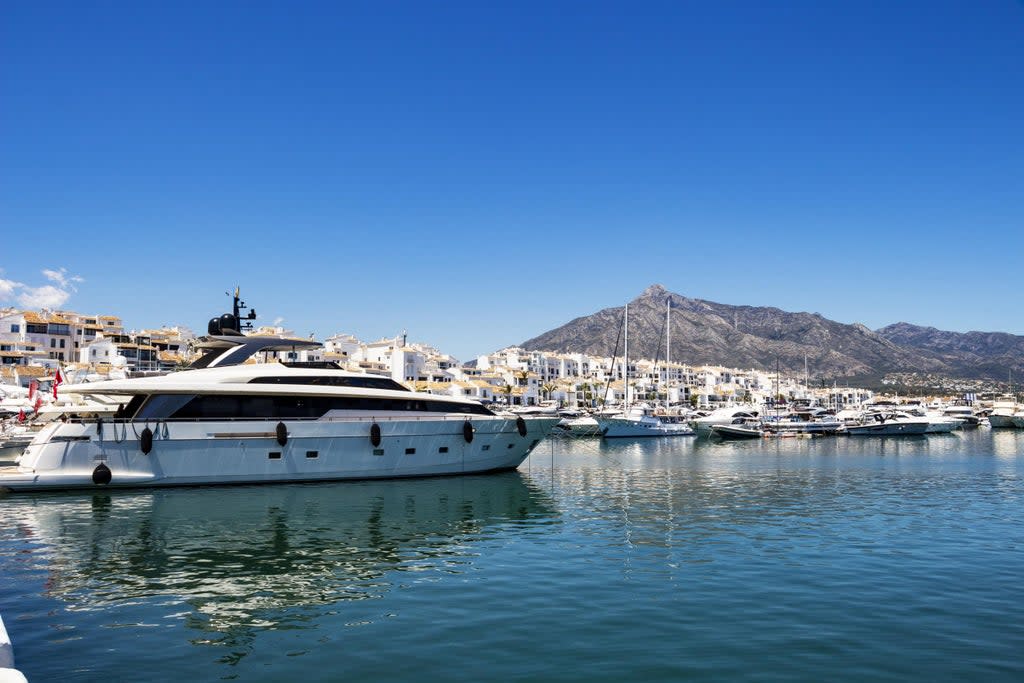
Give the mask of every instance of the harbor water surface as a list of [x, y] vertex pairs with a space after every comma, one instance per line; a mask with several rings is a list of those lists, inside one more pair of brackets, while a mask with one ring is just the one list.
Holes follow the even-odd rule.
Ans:
[[785, 439], [716, 443], [683, 437], [650, 441], [546, 440], [515, 473], [437, 479], [25, 495], [0, 497], [0, 610], [14, 644], [17, 665], [31, 681], [196, 680], [533, 681], [830, 680], [1023, 680], [1024, 669], [1024, 430], [978, 430], [958, 434], [908, 438]]

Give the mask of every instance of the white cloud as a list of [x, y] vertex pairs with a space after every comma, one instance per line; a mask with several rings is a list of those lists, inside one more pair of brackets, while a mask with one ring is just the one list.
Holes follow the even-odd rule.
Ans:
[[272, 324], [274, 326], [280, 326], [285, 320], [286, 319], [282, 317], [279, 317], [275, 318]]
[[12, 280], [0, 279], [0, 301], [14, 298], [14, 294], [17, 289], [24, 287], [24, 284]]
[[16, 300], [20, 306], [30, 309], [50, 308], [50, 309], [62, 307], [68, 300], [73, 292], [77, 292], [76, 283], [84, 282], [84, 279], [76, 275], [68, 275], [66, 268], [60, 268], [56, 270], [46, 268], [41, 271], [44, 277], [57, 285], [50, 285], [34, 286], [20, 282], [0, 278], [0, 301], [9, 301]]
[[46, 269], [42, 270], [43, 275], [49, 280], [58, 284], [60, 288], [65, 290], [69, 289], [73, 291], [77, 291], [72, 283], [84, 282], [84, 279], [78, 276], [68, 276], [66, 269], [62, 267], [58, 270], [54, 270]]
[[70, 296], [69, 292], [50, 285], [45, 285], [41, 287], [25, 287], [18, 297], [18, 301], [22, 306], [33, 309], [42, 308], [59, 308], [67, 301]]

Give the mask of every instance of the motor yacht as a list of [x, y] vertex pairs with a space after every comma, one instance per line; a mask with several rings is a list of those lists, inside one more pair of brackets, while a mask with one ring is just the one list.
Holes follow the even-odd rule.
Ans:
[[390, 378], [344, 371], [332, 363], [245, 362], [258, 354], [320, 345], [311, 341], [245, 336], [227, 327], [232, 334], [209, 335], [199, 345], [205, 352], [189, 369], [167, 375], [68, 385], [63, 392], [123, 402], [113, 417], [87, 415], [58, 420], [43, 428], [26, 448], [16, 467], [0, 468], [0, 488], [15, 491], [78, 488], [286, 482], [430, 476], [516, 469], [558, 421], [558, 417], [499, 416], [476, 401], [410, 391]]
[[873, 412], [865, 415], [862, 421], [857, 424], [847, 424], [845, 431], [849, 436], [903, 436], [922, 435], [927, 432], [931, 423], [927, 418], [910, 416], [905, 413], [889, 412]]
[[833, 414], [823, 409], [805, 409], [778, 415], [765, 415], [764, 428], [773, 435], [782, 436], [813, 435], [835, 435], [843, 429], [844, 423]]
[[684, 416], [659, 413], [648, 405], [640, 404], [632, 406], [627, 412], [616, 416], [598, 418], [600, 433], [606, 438], [633, 438], [679, 436], [692, 436], [696, 433]]
[[998, 401], [994, 403], [991, 411], [988, 415], [988, 420], [991, 428], [1014, 428], [1017, 426], [1014, 422], [1013, 417], [1021, 408], [1015, 401]]
[[555, 433], [577, 437], [588, 436], [595, 436], [600, 435], [600, 426], [598, 420], [589, 414], [585, 414], [577, 410], [564, 410], [559, 412], [560, 421], [557, 423]]
[[711, 435], [726, 440], [755, 439], [763, 437], [767, 433], [762, 422], [758, 419], [744, 418], [740, 417], [735, 419], [732, 423], [726, 424], [716, 423], [711, 426]]
[[943, 415], [954, 418], [960, 422], [960, 429], [968, 429], [977, 428], [981, 422], [981, 418], [977, 415], [972, 407], [967, 405], [954, 405], [945, 407], [942, 411]]
[[734, 407], [720, 408], [715, 410], [709, 414], [697, 418], [691, 421], [698, 437], [705, 437], [711, 434], [713, 425], [718, 424], [731, 424], [737, 419], [755, 419], [759, 416], [757, 410], [745, 407], [732, 406]]

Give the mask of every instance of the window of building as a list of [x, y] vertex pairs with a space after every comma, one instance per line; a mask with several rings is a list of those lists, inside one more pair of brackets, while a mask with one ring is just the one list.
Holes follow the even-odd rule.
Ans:
[[20, 333], [20, 324], [11, 324], [10, 328], [10, 332], [13, 333]]

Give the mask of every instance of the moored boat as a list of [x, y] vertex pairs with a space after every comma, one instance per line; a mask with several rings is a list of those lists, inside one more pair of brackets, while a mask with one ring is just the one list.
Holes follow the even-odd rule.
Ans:
[[848, 424], [845, 429], [845, 433], [851, 436], [909, 436], [925, 434], [931, 423], [925, 418], [917, 418], [905, 415], [900, 415], [893, 413], [876, 413], [867, 417], [859, 424]]
[[616, 416], [602, 418], [598, 420], [600, 432], [606, 438], [635, 438], [681, 436], [692, 436], [696, 433], [683, 416], [678, 415], [658, 414], [648, 406], [635, 405], [627, 413]]
[[1016, 428], [1017, 426], [1014, 421], [1014, 415], [1021, 409], [1015, 401], [997, 401], [993, 405], [991, 410], [988, 415], [988, 419], [990, 427], [995, 428]]
[[713, 424], [710, 429], [712, 435], [728, 440], [745, 439], [754, 439], [763, 437], [766, 433], [764, 428], [760, 421], [740, 418], [729, 424]]
[[726, 425], [733, 424], [736, 419], [756, 419], [758, 416], [758, 411], [750, 408], [733, 406], [735, 407], [721, 408], [717, 409], [709, 414], [697, 418], [691, 421], [696, 432], [697, 436], [709, 436], [712, 432], [713, 425], [722, 424]]
[[557, 417], [500, 416], [474, 400], [413, 392], [389, 378], [348, 372], [331, 363], [245, 363], [262, 352], [287, 351], [319, 344], [308, 341], [244, 336], [228, 326], [207, 337], [200, 346], [207, 352], [187, 370], [163, 376], [68, 385], [64, 392], [124, 400], [115, 417], [79, 416], [53, 422], [37, 434], [15, 467], [0, 468], [0, 487], [14, 491], [75, 488], [284, 482], [448, 475], [515, 469], [558, 421]]

